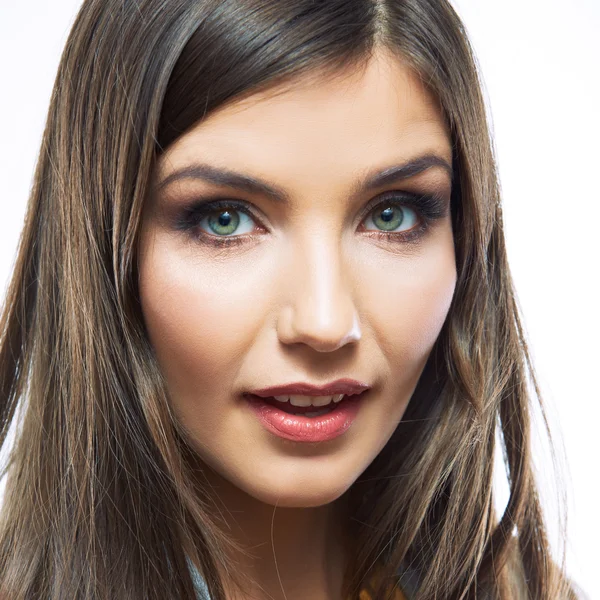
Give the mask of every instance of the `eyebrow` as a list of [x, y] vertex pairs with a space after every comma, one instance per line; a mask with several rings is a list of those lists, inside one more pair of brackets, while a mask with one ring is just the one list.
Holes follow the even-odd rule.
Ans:
[[[277, 202], [285, 204], [289, 203], [289, 193], [281, 187], [252, 176], [225, 168], [207, 164], [193, 164], [177, 170], [165, 177], [156, 187], [157, 192], [173, 182], [188, 179], [199, 179], [220, 186], [234, 188], [247, 193], [262, 195], [266, 196]], [[393, 166], [383, 170], [369, 173], [355, 184], [352, 194], [362, 194], [386, 185], [393, 184], [417, 175], [433, 167], [442, 167], [448, 174], [452, 184], [453, 178], [453, 169], [449, 162], [437, 154], [425, 154], [402, 164]]]

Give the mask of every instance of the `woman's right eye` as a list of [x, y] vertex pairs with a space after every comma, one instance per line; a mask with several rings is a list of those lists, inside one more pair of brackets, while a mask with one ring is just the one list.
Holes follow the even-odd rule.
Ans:
[[254, 237], [251, 227], [248, 232], [241, 231], [242, 235], [230, 236], [235, 232], [239, 233], [238, 228], [242, 222], [242, 229], [252, 221], [260, 221], [245, 203], [238, 201], [222, 199], [196, 202], [185, 208], [176, 220], [176, 229], [189, 233], [196, 241], [220, 247], [239, 245]]
[[204, 223], [216, 236], [226, 236], [233, 233], [242, 234], [251, 232], [252, 228], [248, 231], [238, 231], [241, 222], [242, 226], [241, 229], [244, 230], [244, 225], [248, 225], [252, 220], [252, 216], [246, 212], [239, 209], [230, 208], [228, 209], [222, 209], [199, 215], [201, 218], [198, 223], [198, 227]]

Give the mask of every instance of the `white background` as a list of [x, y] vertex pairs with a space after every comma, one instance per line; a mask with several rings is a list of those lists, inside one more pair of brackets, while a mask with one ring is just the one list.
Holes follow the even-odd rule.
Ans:
[[[480, 64], [493, 128], [503, 194], [505, 228], [509, 257], [525, 324], [559, 453], [567, 465], [560, 478], [568, 493], [568, 540], [566, 557], [568, 571], [592, 598], [600, 598], [600, 579], [596, 572], [600, 560], [598, 502], [600, 393], [596, 377], [600, 367], [600, 266], [600, 84], [600, 0], [454, 0], [454, 5], [465, 22]], [[2, 299], [11, 270], [59, 57], [80, 0], [30, 0], [26, 3], [0, 0], [0, 228], [0, 291]], [[535, 458], [553, 544], [558, 557], [558, 532], [549, 450], [536, 440], [541, 439], [539, 423], [534, 433], [536, 444]], [[503, 500], [504, 487], [499, 484], [499, 505]]]

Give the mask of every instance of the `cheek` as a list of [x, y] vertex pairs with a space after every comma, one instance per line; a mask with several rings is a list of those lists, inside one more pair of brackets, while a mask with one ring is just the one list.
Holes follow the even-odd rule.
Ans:
[[198, 262], [180, 257], [159, 241], [140, 263], [140, 297], [147, 330], [163, 374], [169, 383], [170, 396], [175, 399], [196, 398], [200, 390], [205, 393], [218, 392], [222, 395], [229, 387], [243, 355], [261, 323], [250, 307], [257, 307], [256, 280], [247, 275], [250, 270], [232, 270], [225, 264], [208, 266], [206, 262]]
[[362, 268], [363, 305], [366, 310], [366, 318], [376, 337], [377, 344], [391, 371], [390, 375], [404, 386], [407, 392], [416, 383], [446, 318], [454, 293], [456, 282], [456, 267], [452, 233], [449, 227], [414, 256], [382, 258], [380, 253], [376, 264]]

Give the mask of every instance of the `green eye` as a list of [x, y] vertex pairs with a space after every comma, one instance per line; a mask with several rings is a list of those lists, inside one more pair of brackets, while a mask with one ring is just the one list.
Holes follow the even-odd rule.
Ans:
[[204, 219], [206, 221], [208, 226], [217, 236], [226, 236], [235, 233], [247, 233], [252, 231], [252, 226], [248, 232], [241, 231], [237, 231], [240, 222], [244, 220], [239, 218], [241, 214], [245, 219], [252, 220], [246, 213], [230, 208], [226, 209], [220, 209], [207, 214], [198, 224], [199, 227]]
[[388, 203], [379, 205], [386, 207], [382, 209], [377, 208], [371, 212], [367, 221], [371, 221], [378, 228], [386, 232], [391, 232], [396, 230], [400, 227], [399, 231], [404, 231], [412, 229], [418, 222], [416, 211], [407, 207]]

